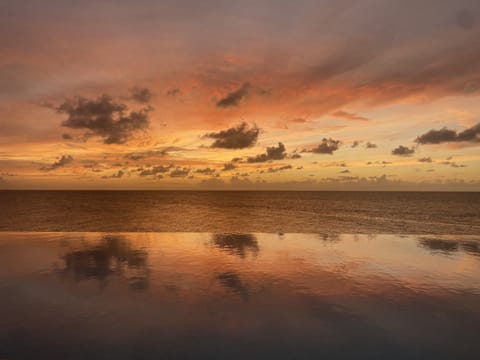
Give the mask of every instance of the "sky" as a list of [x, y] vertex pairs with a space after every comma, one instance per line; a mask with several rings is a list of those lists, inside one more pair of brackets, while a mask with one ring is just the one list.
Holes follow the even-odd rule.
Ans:
[[214, 0], [137, 1], [117, 0], [20, 0], [0, 2], [0, 189], [241, 189], [278, 190], [480, 190], [480, 2], [476, 0], [245, 0], [237, 2]]

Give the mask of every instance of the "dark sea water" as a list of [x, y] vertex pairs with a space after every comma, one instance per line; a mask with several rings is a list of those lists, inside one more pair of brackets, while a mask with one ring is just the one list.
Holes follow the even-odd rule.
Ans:
[[247, 192], [129, 191], [125, 192], [109, 191], [4, 191], [0, 193], [0, 231], [54, 231], [173, 232], [261, 232], [320, 233], [324, 234], [339, 233], [365, 234], [376, 233], [426, 234], [480, 234], [480, 193], [386, 192]]
[[480, 289], [480, 193], [272, 192], [29, 192], [0, 192], [0, 359], [329, 359], [479, 359]]

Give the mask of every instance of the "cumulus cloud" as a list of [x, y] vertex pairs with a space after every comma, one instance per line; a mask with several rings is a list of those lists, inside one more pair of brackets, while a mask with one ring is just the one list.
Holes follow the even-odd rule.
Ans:
[[382, 167], [386, 167], [386, 165], [388, 165], [392, 164], [392, 162], [384, 161], [378, 161], [372, 162], [370, 161], [365, 164], [370, 165], [382, 165]]
[[149, 150], [129, 153], [125, 155], [125, 158], [136, 161], [139, 160], [147, 158], [156, 157], [163, 157], [169, 155], [169, 153], [174, 152], [183, 151], [187, 151], [187, 149], [179, 147], [172, 146], [168, 146], [168, 147], [153, 149], [154, 150]]
[[306, 152], [310, 152], [318, 154], [328, 154], [333, 155], [333, 152], [338, 150], [341, 144], [341, 141], [330, 138], [323, 138], [320, 144], [318, 145], [314, 148], [310, 150], [303, 150]]
[[245, 122], [242, 123], [234, 127], [214, 133], [209, 133], [204, 135], [204, 137], [215, 139], [214, 143], [210, 146], [213, 148], [240, 149], [251, 147], [256, 144], [260, 131], [260, 130], [256, 125], [250, 126]]
[[137, 87], [135, 87], [130, 90], [131, 92], [131, 99], [139, 103], [144, 104], [150, 102], [152, 95], [151, 91], [147, 88]]
[[247, 160], [248, 163], [253, 163], [264, 162], [274, 160], [280, 160], [284, 159], [287, 155], [286, 153], [286, 149], [283, 143], [279, 142], [277, 147], [273, 146], [271, 147], [267, 147], [266, 152], [267, 153], [257, 155], [253, 157], [248, 157]]
[[190, 169], [186, 168], [177, 168], [170, 172], [169, 176], [175, 178], [183, 178], [188, 176], [190, 172]]
[[82, 97], [77, 97], [72, 99], [68, 99], [57, 108], [57, 113], [65, 114], [69, 117], [62, 122], [62, 126], [72, 129], [85, 130], [84, 136], [87, 138], [94, 136], [102, 137], [104, 144], [122, 144], [128, 141], [132, 137], [135, 132], [148, 130], [149, 124], [149, 113], [153, 110], [149, 105], [137, 111], [129, 111], [127, 104], [117, 102], [111, 97], [107, 95], [103, 95], [95, 99], [89, 99]]
[[415, 149], [413, 147], [411, 148], [406, 147], [406, 146], [401, 145], [391, 151], [392, 155], [401, 156], [410, 156], [414, 154], [415, 153]]
[[216, 170], [209, 167], [201, 169], [198, 169], [194, 172], [197, 173], [205, 175], [214, 175], [216, 172]]
[[335, 117], [344, 119], [348, 120], [357, 121], [368, 121], [369, 119], [365, 117], [360, 116], [354, 113], [350, 113], [342, 110], [339, 110], [335, 112], [331, 114], [331, 115]]
[[419, 157], [418, 162], [427, 163], [431, 163], [434, 161], [429, 157], [422, 157], [424, 158], [420, 158]]
[[[376, 144], [369, 141], [365, 143], [364, 147], [367, 149], [372, 149], [377, 148], [377, 146]], [[355, 148], [359, 147], [362, 142], [363, 141], [356, 141], [358, 140], [352, 142], [351, 148]]]
[[226, 163], [223, 168], [222, 171], [230, 171], [235, 169], [238, 167], [234, 164], [232, 163]]
[[443, 165], [448, 165], [454, 168], [462, 168], [467, 167], [467, 165], [461, 164], [457, 164], [456, 162], [448, 161], [444, 161], [440, 163]]
[[102, 176], [103, 179], [117, 178], [121, 178], [125, 175], [125, 171], [121, 170], [119, 170], [119, 171], [109, 176]]
[[273, 173], [286, 170], [289, 170], [293, 168], [291, 165], [286, 165], [282, 166], [273, 168], [268, 168], [268, 170], [266, 170], [270, 173]]
[[222, 108], [237, 106], [239, 105], [240, 101], [248, 95], [250, 88], [250, 84], [248, 83], [244, 83], [241, 87], [234, 91], [228, 94], [223, 98], [219, 100], [216, 104], [217, 107], [224, 107]]
[[161, 174], [166, 173], [174, 166], [172, 165], [164, 166], [162, 165], [158, 165], [160, 166], [155, 166], [151, 168], [142, 170], [141, 171], [139, 174], [141, 176], [149, 176]]
[[460, 132], [444, 127], [442, 129], [436, 130], [433, 129], [424, 134], [420, 135], [414, 141], [420, 144], [437, 144], [449, 142], [467, 142], [480, 143], [480, 123], [475, 125]]
[[48, 171], [54, 170], [58, 168], [63, 167], [73, 162], [73, 157], [70, 155], [62, 155], [59, 159], [52, 164], [51, 165], [42, 167], [41, 170]]

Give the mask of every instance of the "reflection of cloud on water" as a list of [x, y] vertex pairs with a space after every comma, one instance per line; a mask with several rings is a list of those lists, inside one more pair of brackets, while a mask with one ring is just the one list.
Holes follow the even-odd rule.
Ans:
[[234, 293], [240, 296], [244, 301], [248, 300], [249, 294], [246, 284], [242, 281], [240, 277], [236, 272], [232, 271], [227, 271], [217, 275], [216, 278], [222, 286], [230, 290]]
[[257, 238], [251, 234], [225, 233], [227, 234], [213, 234], [212, 238], [212, 242], [214, 246], [222, 250], [224, 250], [234, 255], [236, 255], [244, 259], [249, 251], [254, 255], [258, 255], [259, 249]]
[[476, 241], [464, 240], [450, 240], [438, 238], [420, 238], [419, 241], [419, 245], [424, 248], [430, 250], [435, 253], [441, 253], [447, 255], [451, 255], [457, 252], [462, 251], [471, 255], [480, 256], [480, 243]]
[[462, 241], [460, 245], [463, 251], [464, 251], [472, 255], [479, 256], [480, 256], [480, 243], [475, 241]]
[[81, 248], [68, 251], [62, 256], [64, 263], [64, 268], [59, 270], [60, 274], [72, 276], [75, 281], [94, 279], [99, 280], [103, 285], [107, 285], [107, 281], [110, 276], [120, 276], [128, 280], [131, 289], [140, 290], [148, 288], [148, 272], [147, 261], [148, 253], [144, 250], [133, 248], [130, 241], [125, 236], [107, 235], [103, 237], [99, 243], [85, 245]]
[[337, 243], [341, 241], [339, 234], [319, 234], [319, 238], [324, 242], [329, 243]]

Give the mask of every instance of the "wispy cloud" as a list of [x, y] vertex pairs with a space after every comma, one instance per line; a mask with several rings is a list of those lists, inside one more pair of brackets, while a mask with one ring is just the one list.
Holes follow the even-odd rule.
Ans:
[[251, 87], [249, 83], [244, 83], [241, 87], [234, 91], [229, 93], [224, 97], [217, 102], [216, 105], [218, 107], [224, 107], [222, 108], [238, 106], [239, 105], [241, 100], [245, 98], [248, 94]]

